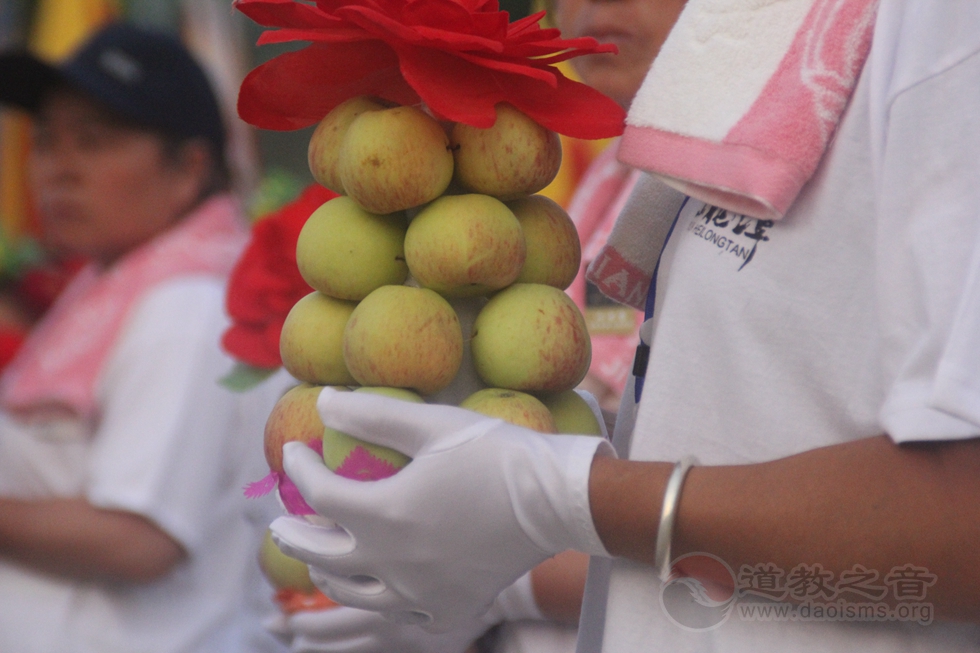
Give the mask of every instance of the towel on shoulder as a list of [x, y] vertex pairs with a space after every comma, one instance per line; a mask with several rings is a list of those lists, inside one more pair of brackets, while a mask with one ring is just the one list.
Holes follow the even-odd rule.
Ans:
[[672, 220], [684, 195], [754, 218], [781, 220], [817, 167], [852, 94], [870, 48], [878, 0], [689, 0], [631, 105], [619, 155], [620, 160], [657, 177], [637, 186], [636, 195], [646, 194], [646, 211], [640, 201], [628, 203], [603, 251], [589, 269], [590, 280], [615, 300], [634, 306], [641, 305], [666, 230], [661, 223]]

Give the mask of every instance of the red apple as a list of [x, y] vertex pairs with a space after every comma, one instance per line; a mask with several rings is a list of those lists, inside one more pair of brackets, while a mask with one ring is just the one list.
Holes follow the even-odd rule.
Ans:
[[459, 406], [488, 416], [502, 419], [513, 424], [544, 433], [557, 433], [556, 424], [547, 407], [538, 399], [528, 394], [514, 390], [495, 388], [486, 388], [475, 393], [464, 400]]
[[264, 448], [266, 460], [272, 472], [283, 472], [282, 449], [285, 443], [295, 441], [306, 443], [321, 440], [324, 427], [316, 407], [316, 403], [323, 386], [304, 383], [289, 389], [275, 404], [266, 422], [264, 436]]
[[458, 317], [450, 304], [433, 290], [401, 285], [389, 285], [378, 288], [361, 301], [348, 320], [344, 336], [344, 360], [353, 377], [362, 385], [411, 388], [423, 395], [432, 394], [448, 386], [459, 370], [463, 357], [463, 339]]
[[483, 129], [460, 123], [455, 124], [451, 136], [455, 165], [454, 178], [463, 187], [475, 193], [481, 193], [507, 200], [535, 193], [547, 186], [555, 178], [561, 163], [561, 143], [557, 134], [543, 127], [511, 105], [502, 103], [497, 106], [497, 119], [490, 128]]
[[591, 358], [591, 343], [584, 318], [568, 295], [553, 286], [516, 283], [495, 294], [482, 309], [474, 322], [470, 346], [477, 374], [489, 387], [506, 388], [531, 392], [561, 392], [576, 387], [588, 371]]

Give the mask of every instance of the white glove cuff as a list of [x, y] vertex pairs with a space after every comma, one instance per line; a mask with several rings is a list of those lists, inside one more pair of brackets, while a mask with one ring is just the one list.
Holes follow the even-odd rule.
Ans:
[[605, 456], [616, 457], [615, 451], [608, 441], [601, 438], [577, 436], [556, 436], [563, 439], [567, 438], [575, 440], [565, 452], [566, 487], [570, 493], [569, 501], [565, 504], [570, 512], [565, 517], [565, 522], [572, 530], [571, 534], [572, 540], [570, 548], [592, 555], [612, 557], [603, 544], [596, 530], [590, 509], [589, 484], [592, 462], [596, 456]]
[[490, 626], [505, 621], [536, 620], [540, 621], [545, 619], [538, 606], [534, 597], [530, 571], [502, 591], [482, 620]]

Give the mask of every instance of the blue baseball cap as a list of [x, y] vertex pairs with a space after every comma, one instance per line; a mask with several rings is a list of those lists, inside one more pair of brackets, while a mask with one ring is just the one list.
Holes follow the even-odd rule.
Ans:
[[26, 51], [10, 51], [0, 54], [0, 101], [37, 113], [48, 89], [63, 83], [81, 91], [138, 125], [168, 135], [180, 137], [201, 137], [211, 142], [219, 154], [224, 151], [226, 135], [219, 105], [205, 73], [180, 41], [171, 35], [123, 23], [113, 23], [98, 31], [65, 62], [52, 66]]

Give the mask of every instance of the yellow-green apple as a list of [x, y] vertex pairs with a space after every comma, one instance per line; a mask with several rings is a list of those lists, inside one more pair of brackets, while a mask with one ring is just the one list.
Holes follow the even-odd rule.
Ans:
[[444, 192], [452, 179], [453, 159], [446, 133], [438, 122], [416, 107], [401, 106], [377, 111], [363, 112], [352, 121], [343, 140], [338, 165], [341, 180], [346, 193], [368, 211], [384, 214], [415, 207], [433, 200]]
[[[409, 463], [411, 458], [394, 449], [362, 441], [336, 429], [325, 428], [323, 434], [323, 459], [328, 468], [339, 475], [357, 480], [376, 480], [390, 476]], [[423, 403], [423, 399], [415, 392], [402, 388], [376, 387], [358, 387], [353, 392], [376, 394], [414, 403]]]
[[432, 289], [447, 297], [467, 297], [483, 295], [510, 285], [520, 275], [525, 259], [525, 242], [520, 224], [511, 210], [499, 200], [481, 193], [440, 197], [420, 210], [409, 225], [404, 242], [406, 261], [413, 278], [423, 287]]
[[502, 419], [513, 424], [544, 433], [558, 433], [554, 419], [545, 404], [531, 395], [520, 391], [497, 388], [486, 388], [471, 395], [461, 402], [459, 406], [488, 416]]
[[357, 96], [341, 103], [327, 114], [316, 127], [310, 139], [308, 147], [308, 163], [311, 174], [318, 183], [339, 194], [345, 194], [339, 174], [338, 165], [340, 148], [349, 126], [357, 116], [366, 111], [377, 111], [386, 107], [374, 98], [366, 96]]
[[259, 566], [265, 577], [276, 590], [291, 590], [303, 593], [313, 593], [317, 590], [310, 577], [306, 563], [286, 555], [276, 546], [271, 536], [271, 531], [267, 530], [259, 550]]
[[283, 325], [280, 338], [280, 353], [284, 368], [298, 380], [321, 385], [349, 385], [357, 383], [344, 362], [343, 338], [346, 325], [357, 304], [353, 302], [333, 298], [315, 290], [299, 300], [288, 313]]
[[542, 195], [532, 195], [506, 203], [519, 221], [525, 237], [527, 252], [525, 263], [516, 281], [520, 283], [541, 283], [565, 290], [572, 282], [578, 273], [581, 263], [581, 246], [576, 226], [562, 207], [550, 198]]
[[264, 433], [264, 449], [266, 460], [272, 472], [283, 472], [283, 445], [288, 442], [297, 441], [307, 444], [321, 439], [324, 427], [316, 407], [316, 403], [323, 386], [302, 383], [288, 390], [276, 403], [266, 421]]
[[591, 344], [584, 318], [572, 300], [561, 290], [544, 284], [514, 284], [492, 296], [475, 320], [470, 345], [477, 372], [488, 386], [534, 392], [561, 392], [575, 387], [585, 377], [591, 358]]
[[[456, 375], [447, 387], [426, 397], [426, 401], [432, 403], [457, 406], [464, 399], [475, 392], [486, 387], [476, 372], [468, 342], [464, 340], [463, 354], [462, 361]], [[489, 301], [485, 296], [464, 298], [451, 298], [447, 299], [456, 313], [463, 334], [470, 334], [472, 330], [472, 325], [483, 306]]]
[[460, 123], [454, 125], [451, 140], [455, 162], [455, 179], [464, 187], [474, 192], [486, 194], [507, 200], [534, 193], [544, 188], [554, 179], [560, 166], [562, 153], [560, 140], [557, 134], [543, 127], [509, 104], [497, 104], [497, 119], [491, 127], [483, 129]]
[[276, 546], [271, 536], [271, 532], [267, 529], [258, 556], [259, 566], [263, 574], [276, 591], [275, 599], [283, 613], [290, 614], [306, 610], [315, 611], [337, 607], [338, 604], [327, 597], [312, 583], [307, 565], [301, 561], [286, 555]]
[[348, 197], [337, 197], [326, 202], [312, 213], [302, 228], [297, 243], [296, 253], [297, 265], [304, 280], [312, 287], [332, 297], [347, 300], [359, 300], [381, 285], [404, 283], [408, 275], [408, 268], [405, 260], [404, 243], [408, 222], [403, 212], [381, 215], [366, 211]]
[[558, 393], [541, 395], [539, 397], [543, 403], [549, 410], [554, 420], [558, 433], [566, 434], [603, 435], [602, 427], [588, 402], [574, 389]]
[[360, 385], [412, 388], [423, 395], [434, 393], [448, 386], [459, 369], [463, 354], [463, 338], [458, 318], [451, 305], [442, 297], [432, 290], [404, 285], [389, 285], [378, 288], [361, 301], [351, 315], [344, 334], [344, 361], [353, 376]]

